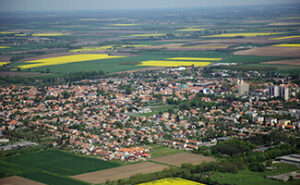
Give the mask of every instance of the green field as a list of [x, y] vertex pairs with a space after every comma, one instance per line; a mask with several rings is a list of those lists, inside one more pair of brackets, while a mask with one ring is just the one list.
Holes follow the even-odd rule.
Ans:
[[241, 65], [231, 66], [230, 68], [239, 70], [243, 70], [247, 71], [252, 70], [271, 71], [276, 71], [285, 74], [299, 74], [300, 70], [300, 66], [285, 65], [275, 64], [262, 64], [256, 63], [258, 64], [249, 64]]
[[[36, 152], [32, 153], [24, 154], [17, 156], [8, 157], [0, 160], [0, 177], [15, 175], [23, 176], [24, 177], [41, 182], [49, 184], [83, 184], [83, 183], [73, 180], [65, 176], [70, 176], [104, 169], [111, 168], [119, 166], [118, 164], [97, 159], [78, 156], [70, 153], [56, 150], [48, 150], [46, 151]], [[51, 179], [49, 181], [44, 179]]]
[[[143, 61], [154, 60], [167, 60], [167, 58], [178, 57], [208, 57], [212, 58], [221, 57], [221, 58], [226, 57], [226, 53], [220, 52], [143, 52], [137, 56], [130, 56], [122, 58], [108, 59], [97, 60], [91, 61], [87, 61], [57, 65], [45, 66], [28, 69], [24, 69], [23, 71], [28, 71], [37, 72], [46, 71], [48, 68], [50, 71], [50, 73], [60, 73], [60, 74], [72, 72], [77, 72], [98, 71], [100, 70], [106, 73], [110, 73], [124, 71], [146, 68], [148, 66], [138, 66], [136, 65]], [[16, 62], [9, 65], [13, 66], [18, 66], [23, 64], [20, 62]]]
[[158, 145], [150, 145], [151, 149], [152, 148], [151, 152], [148, 153], [150, 153], [152, 158], [163, 156], [179, 153], [184, 152], [184, 151], [179, 150], [172, 148], [164, 146]]
[[286, 57], [278, 57], [266, 56], [262, 56], [244, 55], [232, 55], [228, 57], [221, 61], [224, 63], [231, 63], [248, 64], [252, 64], [257, 63], [270, 61], [274, 61], [284, 59], [286, 59]]
[[240, 171], [236, 174], [228, 173], [222, 173], [218, 172], [212, 175], [211, 177], [212, 179], [221, 183], [235, 184], [238, 185], [248, 185], [252, 184], [263, 185], [298, 185], [300, 182], [300, 180], [297, 180], [285, 182], [278, 181], [264, 178], [264, 176], [275, 175], [289, 172], [294, 171], [298, 169], [295, 165], [294, 165], [282, 163], [274, 165], [273, 164], [274, 169], [272, 170], [268, 170], [264, 172], [254, 172], [247, 170], [249, 169]]

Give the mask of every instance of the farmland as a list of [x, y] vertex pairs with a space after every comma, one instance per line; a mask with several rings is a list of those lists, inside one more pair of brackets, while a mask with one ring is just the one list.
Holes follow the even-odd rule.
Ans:
[[44, 66], [57, 65], [70, 63], [95, 60], [103, 59], [122, 58], [122, 56], [110, 56], [106, 54], [82, 54], [78, 55], [74, 55], [64, 56], [49, 58], [35, 60], [23, 62], [27, 64], [28, 65], [26, 65], [17, 66], [23, 69], [39, 67]]
[[167, 179], [163, 179], [155, 181], [139, 184], [140, 185], [205, 185], [200, 183], [199, 183], [188, 180], [183, 179], [179, 178], [165, 178]]
[[0, 169], [0, 173], [2, 177], [6, 176], [17, 175], [40, 182], [47, 184], [51, 183], [54, 184], [85, 184], [78, 181], [68, 178], [67, 176], [79, 174], [109, 168], [116, 167], [119, 165], [114, 163], [108, 162], [101, 160], [77, 156], [69, 153], [55, 150], [49, 150], [47, 151], [35, 152], [22, 155], [5, 158], [0, 161], [1, 165]]
[[21, 185], [44, 185], [44, 184], [30, 180], [22, 177], [16, 176], [10, 176], [12, 177], [8, 177], [0, 179], [0, 184], [6, 184]]
[[[65, 36], [70, 34], [66, 33], [34, 33], [36, 34], [32, 34], [32, 36], [43, 37], [48, 37], [61, 36]], [[19, 34], [18, 36], [20, 36]]]
[[[28, 24], [12, 25], [7, 24], [5, 28], [0, 30], [0, 39], [4, 39], [0, 47], [2, 56], [11, 61], [5, 67], [5, 72], [24, 72], [49, 73], [49, 76], [60, 76], [74, 72], [81, 72], [102, 71], [106, 73], [111, 73], [136, 70], [159, 66], [163, 67], [194, 66], [202, 67], [215, 62], [226, 62], [241, 55], [247, 55], [234, 62], [247, 61], [250, 55], [255, 56], [278, 56], [285, 60], [294, 57], [298, 57], [297, 39], [299, 38], [297, 31], [298, 27], [294, 20], [277, 17], [273, 19], [263, 19], [259, 16], [249, 20], [242, 16], [237, 20], [224, 25], [226, 16], [222, 19], [216, 19], [212, 17], [203, 19], [197, 19], [202, 16], [196, 14], [191, 20], [181, 17], [172, 23], [153, 23], [153, 17], [143, 17], [131, 19], [129, 15], [118, 15], [107, 17], [101, 15], [68, 17], [64, 15], [57, 18], [57, 22], [64, 22], [69, 24], [63, 25], [54, 23], [50, 17], [41, 15], [40, 19], [44, 22], [39, 22], [40, 26], [33, 29], [32, 25], [36, 24], [34, 19], [29, 19]], [[218, 58], [217, 60], [209, 59], [198, 60], [192, 58]], [[237, 14], [227, 9], [229, 17]], [[78, 54], [77, 59], [71, 59], [73, 54]], [[92, 57], [100, 54], [104, 57]], [[286, 23], [281, 26], [283, 19]], [[271, 60], [264, 60], [260, 62], [267, 62]], [[196, 12], [191, 11], [191, 16]], [[13, 46], [13, 42], [19, 43]]]
[[180, 166], [185, 163], [194, 164], [200, 164], [205, 161], [207, 162], [212, 161], [216, 161], [213, 158], [200, 155], [193, 154], [189, 153], [179, 153], [177, 154], [169, 155], [155, 158], [151, 159], [154, 161], [167, 164], [176, 166]]
[[132, 165], [128, 165], [111, 169], [108, 169], [89, 173], [73, 176], [72, 177], [79, 180], [91, 183], [103, 183], [107, 181], [108, 180], [116, 180], [124, 178], [128, 178], [138, 173], [141, 174], [145, 174], [150, 173], [157, 172], [169, 167], [165, 165], [158, 164], [150, 162], [144, 162], [135, 164]]
[[229, 33], [216, 35], [204, 36], [205, 37], [242, 37], [240, 36], [245, 37], [252, 37], [261, 36], [274, 35], [283, 34], [283, 32], [279, 32], [269, 33], [265, 32], [267, 33]]
[[286, 57], [300, 57], [299, 48], [297, 47], [284, 47], [266, 46], [268, 47], [252, 48], [254, 49], [244, 50], [238, 51], [233, 54], [238, 55], [245, 55], [262, 56], [269, 56]]
[[197, 67], [202, 66], [206, 66], [212, 63], [208, 62], [195, 62], [179, 61], [142, 61], [144, 62], [140, 62], [142, 63], [138, 65], [141, 66], [154, 66], [167, 67], [171, 67], [188, 66], [192, 66], [192, 65]]

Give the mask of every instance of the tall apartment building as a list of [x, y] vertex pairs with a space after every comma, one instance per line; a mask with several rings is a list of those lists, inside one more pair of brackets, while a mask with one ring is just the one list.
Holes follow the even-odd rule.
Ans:
[[276, 85], [270, 85], [268, 88], [268, 93], [269, 91], [268, 95], [271, 97], [278, 97], [279, 95], [279, 87]]
[[271, 85], [268, 88], [268, 95], [271, 97], [281, 97], [285, 99], [283, 100], [288, 100], [289, 98], [289, 88], [283, 86]]
[[283, 98], [285, 99], [283, 100], [288, 100], [289, 98], [289, 88], [285, 87], [279, 87], [279, 96]]

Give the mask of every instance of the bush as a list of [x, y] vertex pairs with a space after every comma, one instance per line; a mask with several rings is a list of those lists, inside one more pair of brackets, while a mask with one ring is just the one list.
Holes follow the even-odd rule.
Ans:
[[230, 162], [226, 162], [222, 164], [220, 168], [221, 173], [222, 172], [229, 173], [236, 173], [238, 172], [238, 168], [236, 164]]
[[249, 170], [258, 172], [262, 172], [265, 171], [265, 165], [264, 167], [263, 163], [259, 163], [255, 162], [254, 163], [250, 163], [249, 166]]

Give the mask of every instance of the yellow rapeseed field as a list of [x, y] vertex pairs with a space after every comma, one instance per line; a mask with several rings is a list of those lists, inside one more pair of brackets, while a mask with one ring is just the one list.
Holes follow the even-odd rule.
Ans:
[[155, 34], [133, 34], [126, 37], [152, 37], [150, 36], [154, 37], [165, 36], [167, 35], [164, 33], [159, 33]]
[[124, 26], [135, 26], [140, 24], [110, 24], [110, 26], [119, 26], [117, 27]]
[[285, 32], [273, 32], [271, 33], [227, 33], [214, 35], [206, 36], [201, 36], [204, 37], [233, 37], [240, 36], [249, 37], [264, 36], [270, 35], [281, 34]]
[[203, 185], [205, 184], [195, 182], [193, 181], [188, 180], [179, 178], [164, 178], [166, 179], [162, 179], [150, 182], [138, 184], [141, 185]]
[[11, 62], [0, 62], [0, 66], [2, 66], [9, 63]]
[[0, 49], [11, 48], [8, 46], [0, 46]]
[[19, 32], [0, 32], [0, 34], [12, 34], [17, 33]]
[[190, 57], [177, 57], [173, 58], [168, 58], [168, 60], [192, 60], [199, 61], [197, 60], [204, 61], [218, 61], [223, 59], [221, 58], [204, 58]]
[[206, 29], [202, 28], [187, 28], [185, 29], [180, 29], [176, 31], [180, 31], [187, 32], [196, 31], [202, 31]]
[[191, 65], [198, 66], [206, 66], [212, 63], [210, 62], [194, 62], [178, 61], [159, 61], [154, 60], [152, 61], [146, 61], [140, 62], [142, 63], [137, 66], [152, 66], [167, 67], [171, 67], [188, 66], [193, 66]]
[[294, 38], [300, 38], [300, 35], [295, 35], [297, 36], [288, 36], [284, 37], [272, 38], [269, 40], [280, 40]]
[[300, 47], [300, 44], [276, 44], [278, 45], [274, 45], [272, 46], [283, 47]]
[[104, 59], [121, 58], [125, 56], [110, 56], [106, 54], [80, 54], [76, 55], [72, 55], [66, 56], [54, 57], [29, 61], [24, 62], [26, 65], [17, 66], [23, 69], [30, 68], [40, 67], [45, 66], [55, 65], [71, 63], [78, 62], [88, 61]]
[[68, 33], [35, 33], [37, 34], [32, 34], [32, 36], [62, 36], [71, 35]]

